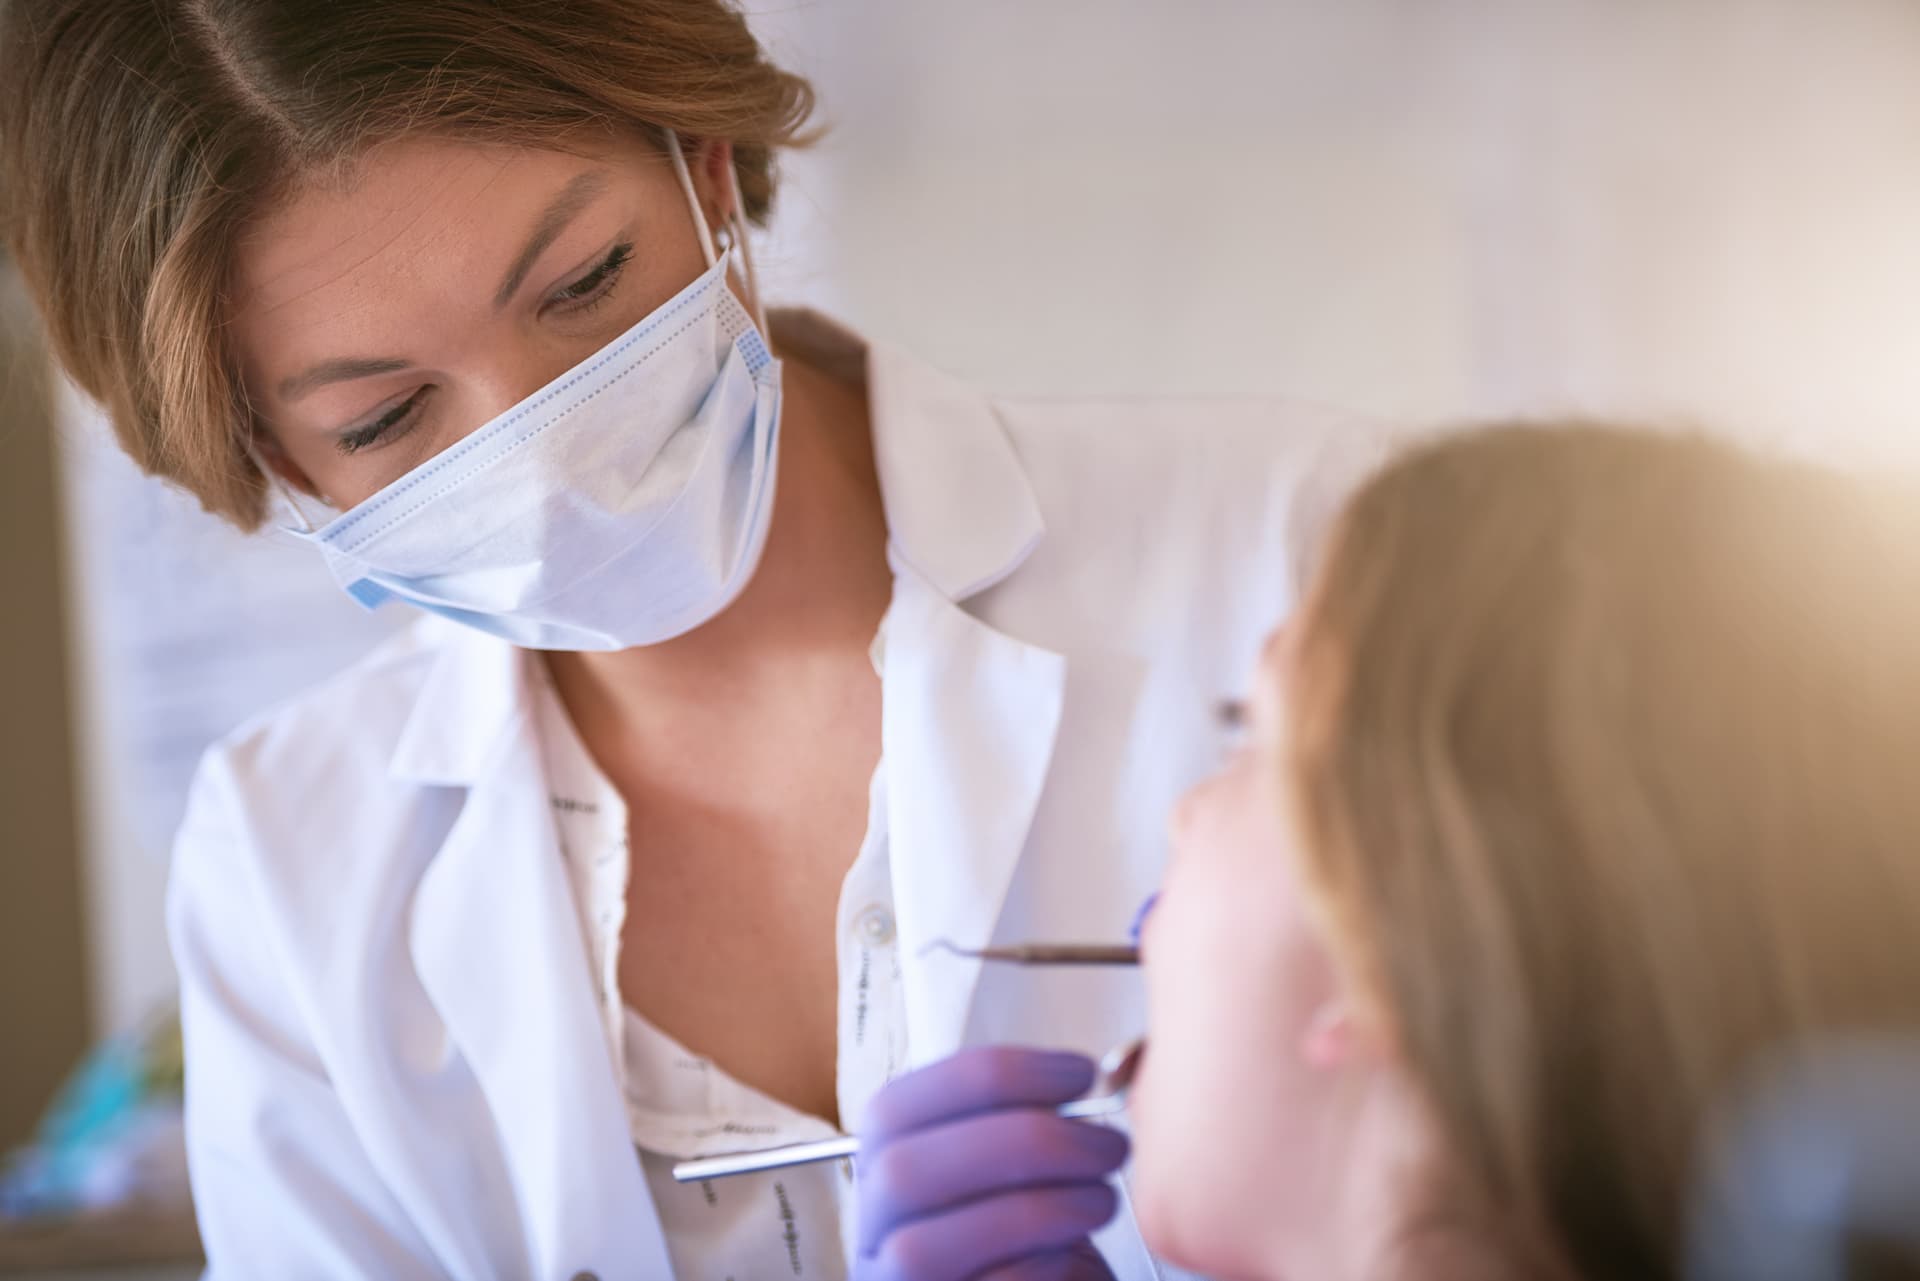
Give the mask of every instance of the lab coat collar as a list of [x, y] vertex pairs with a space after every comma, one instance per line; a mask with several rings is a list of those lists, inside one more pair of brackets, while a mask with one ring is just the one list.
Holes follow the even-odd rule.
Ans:
[[840, 378], [857, 381], [863, 376], [868, 390], [876, 464], [893, 553], [951, 601], [963, 601], [1006, 578], [1028, 557], [1045, 531], [1039, 507], [1025, 470], [988, 396], [890, 344], [867, 342], [824, 315], [807, 309], [780, 309], [769, 321], [777, 352], [798, 357]]
[[884, 660], [881, 751], [887, 763], [895, 902], [911, 1059], [918, 1065], [941, 1059], [965, 1044], [982, 962], [933, 947], [943, 939], [964, 948], [991, 942], [1047, 781], [1064, 702], [1067, 666], [1062, 656], [1000, 632], [948, 600], [906, 566], [898, 565]]
[[890, 842], [911, 1058], [916, 1063], [934, 1062], [965, 1043], [981, 962], [928, 949], [938, 939], [982, 944], [992, 937], [1045, 786], [1063, 708], [1067, 667], [1062, 656], [996, 629], [960, 604], [1005, 579], [1029, 557], [1045, 532], [1037, 499], [1023, 465], [990, 400], [978, 390], [888, 345], [867, 343], [816, 312], [783, 310], [771, 318], [776, 350], [868, 388], [876, 465], [887, 519], [896, 585], [884, 632], [882, 753], [888, 768]]
[[594, 988], [546, 794], [523, 783], [543, 775], [537, 735], [510, 727], [478, 777], [413, 897], [409, 945], [416, 972], [486, 1100], [510, 1168], [525, 1176], [518, 1190], [527, 1203], [529, 1276], [573, 1275], [580, 1262], [592, 1262], [607, 1276], [671, 1276], [662, 1230], [629, 1136], [619, 1124], [625, 1110], [607, 1055], [576, 1052], [604, 1042]]
[[400, 735], [388, 771], [400, 781], [439, 786], [469, 786], [479, 779], [514, 727], [525, 723], [531, 703], [524, 653], [503, 640], [430, 615], [412, 624], [436, 654]]

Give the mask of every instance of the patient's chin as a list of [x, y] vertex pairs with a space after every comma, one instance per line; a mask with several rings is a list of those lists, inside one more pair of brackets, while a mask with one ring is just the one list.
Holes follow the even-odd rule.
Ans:
[[1241, 1221], [1211, 1192], [1206, 1177], [1185, 1177], [1182, 1172], [1156, 1160], [1150, 1147], [1141, 1151], [1129, 1177], [1130, 1199], [1146, 1245], [1156, 1260], [1221, 1281], [1285, 1281], [1277, 1271], [1260, 1266], [1258, 1234], [1262, 1225]]

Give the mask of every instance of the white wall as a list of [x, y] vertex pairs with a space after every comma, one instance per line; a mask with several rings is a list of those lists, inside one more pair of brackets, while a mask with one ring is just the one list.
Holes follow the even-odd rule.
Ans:
[[[1920, 5], [1890, 0], [753, 0], [758, 24], [777, 50], [816, 79], [833, 132], [817, 151], [791, 160], [780, 223], [761, 257], [779, 297], [809, 300], [991, 386], [1039, 392], [1211, 393], [1274, 389], [1414, 420], [1550, 409], [1688, 416], [1844, 453], [1914, 456], [1920, 377]], [[159, 852], [193, 748], [263, 699], [341, 661], [374, 631], [296, 548], [243, 544], [78, 438], [72, 511], [80, 533], [87, 670], [102, 1020], [119, 1025], [170, 984], [158, 927]]]
[[1889, 0], [972, 0], [764, 0], [763, 28], [818, 78], [836, 132], [819, 153], [793, 161], [788, 213], [809, 262], [798, 282], [861, 322], [1001, 387], [1162, 392], [1279, 388], [1388, 414], [1446, 418], [1544, 407], [1685, 414], [1858, 436], [1900, 432], [1920, 393], [1920, 6]]

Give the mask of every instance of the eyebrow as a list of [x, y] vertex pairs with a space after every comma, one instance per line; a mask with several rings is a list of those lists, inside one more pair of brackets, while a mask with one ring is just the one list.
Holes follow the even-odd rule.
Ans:
[[408, 369], [412, 362], [398, 358], [361, 358], [347, 357], [322, 361], [299, 374], [288, 377], [277, 388], [279, 398], [284, 401], [298, 400], [325, 385]]
[[606, 189], [608, 176], [605, 169], [596, 169], [579, 174], [571, 180], [545, 209], [520, 253], [506, 274], [493, 300], [494, 309], [500, 309], [510, 300], [540, 256], [581, 210]]
[[[573, 177], [543, 211], [527, 241], [505, 275], [492, 303], [496, 310], [506, 305], [540, 256], [579, 213], [607, 188], [608, 173], [603, 169], [594, 169]], [[280, 400], [295, 401], [326, 385], [405, 370], [413, 362], [395, 357], [377, 358], [348, 357], [326, 360], [283, 380], [277, 388]]]

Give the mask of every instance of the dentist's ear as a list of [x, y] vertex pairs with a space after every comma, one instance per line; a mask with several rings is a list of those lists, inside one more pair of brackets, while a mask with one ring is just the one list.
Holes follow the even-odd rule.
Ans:
[[731, 223], [736, 214], [744, 223], [745, 211], [741, 203], [732, 144], [727, 140], [703, 139], [695, 143], [685, 139], [682, 143], [693, 148], [687, 159], [711, 229], [716, 236], [723, 232], [731, 233]]

